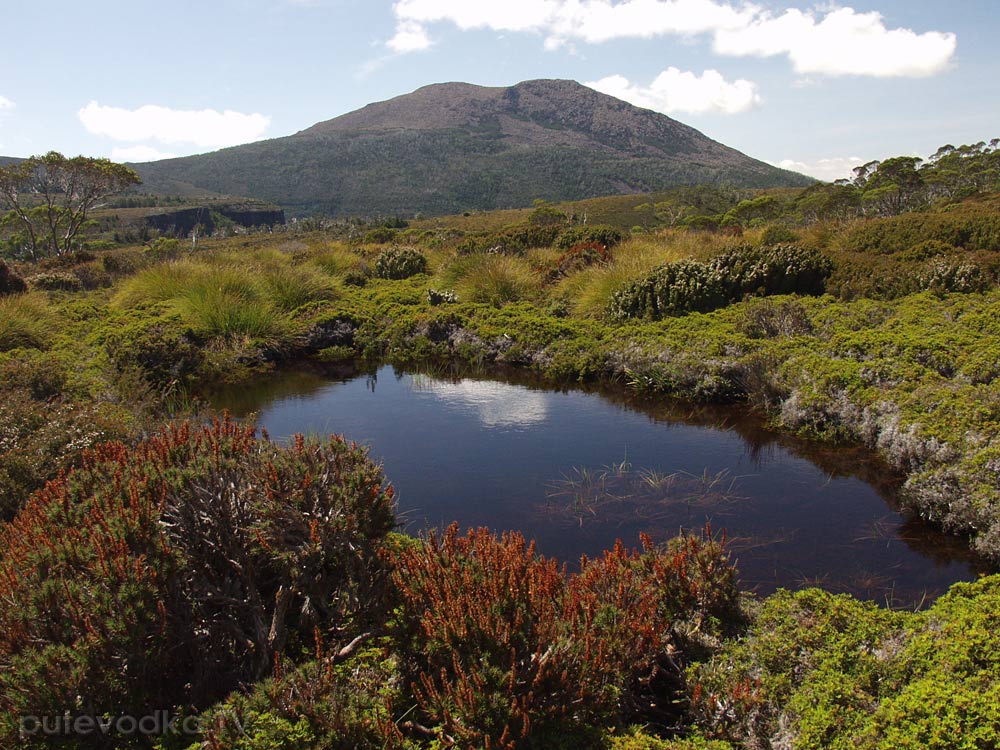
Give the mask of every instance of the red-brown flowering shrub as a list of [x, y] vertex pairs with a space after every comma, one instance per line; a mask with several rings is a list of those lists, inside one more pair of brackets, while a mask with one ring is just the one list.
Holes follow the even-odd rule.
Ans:
[[8, 295], [23, 293], [27, 291], [27, 285], [23, 278], [7, 265], [5, 261], [0, 258], [0, 297]]
[[595, 726], [624, 726], [630, 723], [653, 723], [667, 731], [679, 725], [683, 716], [683, 649], [696, 642], [701, 626], [709, 634], [740, 614], [735, 575], [721, 544], [707, 537], [685, 537], [659, 549], [643, 538], [644, 551], [628, 551], [620, 544], [597, 560], [582, 560], [580, 571], [569, 576], [553, 561], [537, 556], [521, 535], [512, 533], [498, 537], [481, 528], [461, 537], [454, 524], [441, 538], [432, 534], [424, 544], [399, 553], [392, 578], [402, 601], [397, 637], [403, 677], [410, 682], [421, 716], [409, 728], [463, 747], [504, 748], [551, 747], [554, 737], [586, 747]]
[[282, 653], [294, 659], [311, 651], [316, 628], [336, 641], [380, 618], [384, 578], [378, 556], [383, 538], [395, 525], [392, 490], [364, 450], [337, 437], [322, 442], [299, 439], [287, 448], [258, 437], [254, 429], [225, 420], [206, 427], [172, 426], [131, 448], [121, 443], [106, 443], [85, 454], [82, 467], [40, 489], [0, 537], [0, 711], [46, 715], [73, 709], [96, 715], [137, 712], [183, 704], [204, 707], [237, 688], [265, 677]]
[[611, 258], [610, 252], [607, 246], [599, 242], [593, 241], [588, 241], [576, 244], [569, 248], [556, 260], [554, 265], [546, 276], [546, 281], [551, 283], [574, 272], [595, 264], [607, 264]]

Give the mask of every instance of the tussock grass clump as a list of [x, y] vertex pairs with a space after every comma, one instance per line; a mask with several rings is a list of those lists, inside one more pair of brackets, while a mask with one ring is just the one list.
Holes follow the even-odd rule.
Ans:
[[247, 337], [264, 340], [283, 336], [290, 326], [288, 314], [311, 302], [332, 299], [338, 294], [334, 282], [314, 267], [293, 265], [290, 257], [277, 253], [250, 256], [239, 265], [232, 256], [219, 256], [200, 262], [189, 260], [166, 263], [146, 269], [127, 281], [114, 298], [114, 304], [121, 308], [140, 307], [152, 304], [166, 304], [179, 314], [184, 322], [200, 334], [211, 337]]
[[286, 312], [291, 312], [311, 302], [332, 299], [336, 297], [336, 289], [332, 281], [319, 271], [309, 266], [292, 266], [282, 265], [261, 276], [261, 282], [266, 296], [280, 309]]
[[733, 238], [721, 233], [674, 229], [660, 235], [660, 243], [669, 246], [676, 259], [689, 257], [700, 260], [704, 260], [724, 252], [733, 245]]
[[332, 276], [340, 277], [352, 272], [357, 272], [368, 268], [367, 262], [359, 256], [341, 247], [331, 246], [318, 251], [310, 255], [308, 259], [309, 264]]
[[616, 246], [611, 263], [592, 266], [571, 275], [557, 285], [556, 294], [569, 301], [573, 314], [579, 317], [598, 318], [604, 316], [614, 293], [629, 283], [649, 273], [660, 264], [677, 260], [682, 257], [673, 244], [652, 238], [634, 238]]
[[113, 300], [115, 305], [122, 308], [143, 307], [179, 298], [199, 272], [199, 266], [191, 261], [173, 261], [151, 267], [141, 272], [124, 283], [119, 289]]
[[21, 348], [45, 348], [49, 342], [53, 319], [53, 314], [43, 296], [38, 294], [22, 294], [0, 298], [0, 352]]
[[177, 309], [198, 333], [212, 337], [230, 337], [245, 336], [257, 339], [272, 339], [287, 330], [287, 322], [276, 308], [265, 301], [246, 297], [236, 292], [212, 287], [199, 287], [190, 289], [178, 302]]
[[527, 262], [517, 257], [494, 255], [469, 256], [462, 265], [462, 275], [455, 281], [455, 289], [459, 298], [464, 301], [490, 304], [498, 307], [508, 303], [532, 299], [538, 295], [541, 288], [541, 277], [535, 273]]

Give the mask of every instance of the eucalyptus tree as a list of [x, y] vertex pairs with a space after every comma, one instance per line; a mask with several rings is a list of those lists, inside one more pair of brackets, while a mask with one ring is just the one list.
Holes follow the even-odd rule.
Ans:
[[49, 255], [65, 255], [77, 248], [92, 211], [100, 207], [105, 199], [141, 182], [139, 176], [127, 166], [106, 159], [80, 156], [68, 158], [57, 152], [52, 151], [44, 155], [36, 156], [0, 168], [0, 209], [7, 212], [2, 218], [2, 225], [20, 228], [23, 248], [32, 260]]

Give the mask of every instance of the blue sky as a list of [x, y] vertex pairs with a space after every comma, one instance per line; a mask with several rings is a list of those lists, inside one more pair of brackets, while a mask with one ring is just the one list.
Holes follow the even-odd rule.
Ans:
[[757, 158], [830, 179], [847, 174], [854, 163], [901, 154], [930, 155], [939, 145], [969, 143], [1000, 136], [1000, 17], [995, 0], [922, 1], [860, 0], [844, 4], [772, 0], [589, 0], [216, 0], [49, 2], [13, 1], [4, 11], [6, 33], [0, 53], [0, 155], [26, 156], [51, 150], [133, 160], [204, 152], [243, 142], [286, 135], [373, 102], [445, 80], [504, 86], [532, 78], [570, 78], [667, 114]]

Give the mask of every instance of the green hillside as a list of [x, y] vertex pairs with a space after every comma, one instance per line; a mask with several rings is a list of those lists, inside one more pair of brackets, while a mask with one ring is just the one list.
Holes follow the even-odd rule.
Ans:
[[574, 200], [605, 195], [652, 192], [681, 185], [718, 184], [752, 187], [806, 186], [813, 180], [745, 156], [664, 115], [641, 109], [570, 81], [530, 81], [508, 88], [490, 88], [461, 84], [440, 84], [318, 124], [295, 135], [227, 149], [208, 154], [137, 165], [147, 191], [194, 195], [207, 192], [255, 197], [277, 203], [293, 215], [442, 214], [527, 206], [535, 199]]

